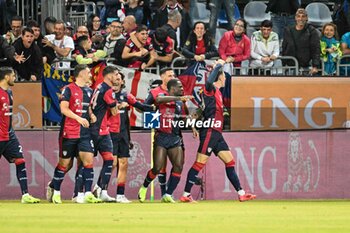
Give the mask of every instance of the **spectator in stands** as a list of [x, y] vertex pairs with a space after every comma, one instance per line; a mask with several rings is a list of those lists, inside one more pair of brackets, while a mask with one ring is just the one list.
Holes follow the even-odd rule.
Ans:
[[340, 47], [340, 43], [338, 40], [337, 28], [335, 24], [331, 23], [327, 23], [323, 26], [322, 31], [322, 35], [320, 44], [321, 50], [321, 57], [324, 63], [324, 71], [326, 75], [335, 75], [336, 71], [336, 64], [338, 59], [342, 56], [342, 52]]
[[122, 33], [123, 32], [123, 28], [122, 24], [118, 21], [117, 20], [112, 22], [109, 26], [109, 30], [110, 32], [107, 36], [104, 42], [104, 46], [103, 50], [107, 53], [107, 57], [113, 57], [115, 58], [117, 63], [115, 64], [121, 64], [118, 62], [122, 62], [121, 55], [125, 45], [126, 40], [125, 39]]
[[66, 22], [65, 25], [66, 30], [65, 31], [65, 35], [71, 37], [73, 36], [73, 33], [74, 29], [71, 23], [70, 22]]
[[143, 24], [142, 23], [144, 17], [143, 10], [143, 6], [139, 3], [143, 3], [142, 1], [136, 0], [129, 0], [127, 1], [128, 7], [126, 9], [126, 16], [129, 15], [133, 15], [135, 17], [137, 25]]
[[80, 27], [79, 25], [75, 34], [74, 34], [72, 38], [74, 42], [74, 45], [77, 46], [77, 42], [78, 38], [84, 35], [88, 36], [90, 40], [89, 33], [89, 32], [86, 26], [82, 25]]
[[105, 10], [106, 8], [104, 19], [100, 19], [102, 20], [108, 24], [115, 20], [123, 21], [125, 16], [121, 9], [122, 7], [122, 2], [124, 5], [125, 0], [104, 0], [105, 6]]
[[267, 5], [266, 12], [271, 12], [271, 20], [273, 24], [273, 31], [276, 32], [281, 40], [283, 39], [284, 32], [284, 28], [289, 26], [295, 24], [295, 13], [300, 6], [300, 1], [294, 0], [269, 0], [268, 4]]
[[141, 43], [144, 49], [139, 48], [133, 43], [131, 39], [128, 39], [124, 48], [122, 55], [122, 59], [125, 59], [129, 61], [127, 61], [128, 67], [135, 68], [144, 69], [147, 65], [150, 60], [150, 58], [149, 54], [151, 50], [153, 50], [151, 39], [148, 35], [148, 29], [145, 25], [141, 25], [137, 27], [135, 36], [139, 43]]
[[86, 25], [89, 32], [89, 35], [91, 38], [96, 35], [105, 35], [107, 32], [101, 28], [101, 21], [99, 16], [95, 14], [91, 14], [88, 18], [87, 23], [87, 25]]
[[332, 16], [333, 22], [337, 27], [337, 31], [339, 36], [342, 37], [346, 32], [350, 31], [350, 17], [349, 0], [338, 0], [333, 3], [335, 3], [333, 9], [333, 14]]
[[254, 32], [251, 38], [251, 54], [250, 67], [255, 68], [261, 68], [272, 67], [275, 63], [275, 66], [282, 66], [281, 60], [276, 60], [280, 54], [279, 43], [279, 38], [277, 33], [272, 31], [273, 25], [272, 21], [268, 20], [264, 20], [261, 24], [259, 31]]
[[[343, 55], [350, 55], [350, 32], [348, 32], [344, 34], [341, 39], [341, 50]], [[341, 67], [340, 70], [340, 74], [343, 75], [345, 74], [346, 76], [350, 75], [350, 66], [347, 66], [347, 67], [346, 71], [344, 67]], [[341, 60], [341, 64], [350, 64], [350, 59], [348, 58], [344, 58]]]
[[234, 67], [241, 67], [241, 62], [250, 58], [250, 39], [245, 35], [247, 24], [244, 19], [238, 19], [234, 25], [233, 30], [225, 32], [221, 40], [220, 41], [218, 51], [221, 59], [223, 59], [226, 63], [224, 66], [224, 71], [230, 74], [230, 75], [237, 74], [234, 70]]
[[55, 24], [57, 20], [55, 17], [50, 16], [48, 17], [44, 20], [45, 35], [47, 35], [54, 34], [55, 30], [54, 29]]
[[28, 28], [24, 28], [22, 31], [22, 35], [14, 44], [16, 54], [23, 55], [24, 59], [19, 62], [15, 62], [13, 68], [17, 71], [19, 80], [30, 81], [35, 81], [40, 80], [43, 70], [43, 64], [42, 55], [40, 49], [34, 42], [34, 33], [32, 29]]
[[6, 1], [4, 0], [0, 0], [0, 33], [1, 35], [5, 33], [7, 28], [8, 28], [9, 25], [8, 25], [6, 9]]
[[[57, 20], [54, 25], [55, 34], [48, 35], [47, 34], [43, 40], [44, 47], [45, 46], [47, 46], [52, 48], [55, 52], [57, 58], [69, 58], [71, 57], [71, 53], [74, 49], [74, 42], [72, 38], [65, 35], [65, 26], [63, 21], [61, 20]], [[63, 68], [65, 69], [70, 68], [70, 62], [57, 62], [56, 65], [57, 68]]]
[[11, 66], [13, 62], [15, 62], [14, 58], [15, 56], [15, 50], [13, 46], [9, 45], [5, 39], [1, 35], [0, 38], [0, 67], [7, 66]]
[[14, 16], [11, 20], [11, 30], [7, 32], [7, 33], [3, 35], [4, 37], [11, 46], [17, 39], [21, 37], [21, 35], [23, 27], [23, 18], [19, 16]]
[[130, 37], [130, 33], [134, 32], [136, 30], [137, 26], [135, 17], [133, 15], [129, 15], [127, 16], [126, 16], [122, 24], [122, 25], [124, 29], [124, 37], [127, 39], [131, 38]]
[[150, 53], [150, 60], [145, 68], [146, 68], [152, 65], [157, 61], [161, 68], [165, 66], [170, 66], [171, 63], [173, 58], [174, 52], [174, 48], [172, 39], [167, 35], [167, 31], [163, 28], [162, 27], [155, 29], [155, 31], [151, 36], [153, 49]]
[[234, 17], [235, 1], [233, 0], [210, 0], [209, 2], [210, 16], [209, 24], [209, 28], [211, 35], [215, 38], [218, 17], [222, 7], [224, 7], [230, 29], [234, 23]]
[[[176, 11], [180, 12], [181, 16], [180, 26], [178, 31], [179, 37], [179, 41], [178, 39], [176, 45], [179, 44], [181, 49], [187, 39], [187, 38], [192, 27], [191, 24], [190, 16], [189, 16], [188, 12], [186, 12], [181, 4], [179, 4], [177, 0], [165, 0], [163, 6], [159, 9], [157, 11], [153, 19], [153, 23], [151, 25], [151, 29], [155, 30], [155, 29], [164, 25], [168, 22], [169, 19], [168, 14], [171, 12], [176, 10]], [[177, 47], [174, 48], [177, 49]]]
[[182, 17], [179, 11], [175, 10], [168, 13], [168, 20], [166, 24], [162, 26], [167, 32], [167, 34], [173, 41], [174, 46], [174, 50], [178, 50], [177, 30], [180, 26], [182, 21]]
[[101, 21], [98, 15], [94, 14], [93, 14], [89, 16], [87, 23], [87, 28], [89, 32], [89, 35], [91, 39], [92, 43], [92, 48], [97, 49], [103, 49], [103, 45], [104, 37], [107, 33], [105, 30], [101, 29]]
[[[292, 26], [285, 28], [282, 46], [282, 55], [287, 56], [292, 56], [296, 58], [301, 68], [308, 70], [310, 75], [316, 74], [320, 65], [320, 38], [319, 33], [316, 28], [311, 25], [307, 24], [308, 18], [306, 10], [302, 8], [299, 8], [296, 13], [295, 18], [296, 24]], [[285, 64], [290, 65], [295, 65], [291, 62], [285, 62]], [[310, 65], [311, 61], [311, 69], [309, 69]]]
[[10, 22], [13, 16], [14, 16], [18, 13], [17, 12], [16, 6], [13, 0], [0, 0], [0, 35], [2, 35], [7, 32], [8, 28], [10, 28]]
[[190, 33], [186, 42], [183, 48], [182, 52], [185, 57], [191, 59], [192, 63], [194, 61], [203, 61], [206, 59], [211, 59], [212, 57], [216, 57], [218, 56], [218, 52], [215, 46], [215, 42], [206, 29], [205, 23], [201, 21], [199, 21], [194, 24], [193, 30]]
[[92, 49], [92, 43], [88, 36], [87, 35], [83, 35], [78, 38], [77, 42], [77, 46], [73, 52], [76, 56], [75, 57], [76, 62], [79, 64], [85, 64], [90, 65], [90, 67], [96, 66], [100, 58], [102, 58], [106, 57], [107, 53], [106, 52], [102, 50], [98, 50], [96, 51]]
[[32, 29], [34, 33], [34, 41], [38, 46], [39, 47], [43, 57], [43, 63], [53, 64], [52, 63], [52, 62], [55, 58], [55, 53], [53, 49], [49, 47], [45, 47], [42, 42], [42, 41], [44, 37], [41, 33], [40, 29], [40, 25], [35, 21], [33, 20], [29, 20], [27, 23], [27, 27]]

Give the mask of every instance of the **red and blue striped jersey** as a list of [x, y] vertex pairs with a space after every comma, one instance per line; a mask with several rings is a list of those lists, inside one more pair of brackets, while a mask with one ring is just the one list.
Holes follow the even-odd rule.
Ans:
[[111, 115], [110, 108], [116, 107], [117, 101], [115, 97], [115, 94], [110, 86], [104, 82], [103, 81], [94, 91], [93, 96], [91, 100], [91, 104], [93, 113], [96, 117], [97, 121], [91, 125], [91, 133], [95, 135], [108, 135], [109, 133], [109, 127], [108, 120]]
[[[223, 100], [221, 91], [216, 87], [212, 84], [208, 84], [203, 88], [202, 97], [202, 105], [203, 115], [204, 121], [208, 121], [206, 120], [217, 122], [222, 122], [219, 124], [214, 124], [214, 126], [209, 128], [211, 128], [220, 132], [222, 132], [224, 120], [223, 113]], [[220, 125], [220, 127], [217, 126]]]
[[169, 134], [180, 135], [181, 133], [179, 125], [179, 122], [183, 120], [184, 112], [184, 105], [182, 101], [174, 101], [172, 102], [159, 104], [159, 111], [161, 115], [160, 118], [160, 128], [157, 129], [158, 132], [168, 133]]
[[[90, 102], [92, 95], [92, 89], [85, 87], [79, 87], [76, 83], [72, 83], [66, 86], [65, 86], [61, 94], [60, 102], [65, 101], [69, 102], [69, 108], [72, 112], [81, 117], [89, 120], [89, 110], [88, 112]], [[69, 117], [63, 116], [61, 126], [61, 130], [60, 135], [64, 138], [74, 139], [79, 138], [90, 135], [90, 128], [85, 128], [81, 125], [75, 120]]]
[[14, 133], [14, 131], [12, 127], [12, 118], [13, 98], [12, 92], [10, 89], [6, 90], [0, 88], [0, 141], [8, 141]]
[[[110, 132], [116, 133], [125, 132], [129, 126], [128, 117], [128, 109], [127, 107], [125, 108], [119, 109], [119, 113], [115, 116], [111, 116], [109, 120], [110, 130]], [[122, 92], [115, 93], [118, 103], [125, 102], [126, 102], [130, 105], [133, 106], [137, 101], [135, 97], [129, 93], [125, 91], [120, 91]]]
[[147, 104], [151, 105], [153, 104], [157, 105], [156, 100], [156, 99], [158, 96], [159, 95], [168, 95], [168, 94], [167, 90], [165, 90], [160, 86], [157, 87], [153, 89], [151, 89], [149, 94], [145, 100], [144, 103]]

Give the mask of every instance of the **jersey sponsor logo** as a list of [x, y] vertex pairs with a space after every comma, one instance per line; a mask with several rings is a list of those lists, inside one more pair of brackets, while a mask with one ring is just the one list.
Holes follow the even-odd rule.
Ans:
[[160, 119], [161, 113], [160, 115], [159, 110], [155, 111], [157, 112], [144, 112], [143, 116], [144, 118], [144, 123], [143, 125], [145, 129], [158, 128], [160, 128]]
[[76, 99], [75, 102], [74, 106], [77, 107], [81, 105], [81, 103], [79, 99]]
[[3, 111], [8, 111], [9, 109], [9, 105], [7, 103], [3, 103], [2, 110]]

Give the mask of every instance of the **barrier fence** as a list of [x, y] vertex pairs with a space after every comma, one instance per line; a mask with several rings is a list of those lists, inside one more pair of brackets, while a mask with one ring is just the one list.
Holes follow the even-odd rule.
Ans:
[[69, 5], [69, 9], [67, 11], [67, 21], [71, 22], [73, 27], [76, 28], [82, 25], [86, 25], [87, 21], [89, 15], [98, 13], [97, 12], [97, 7], [95, 3], [93, 2], [87, 2], [83, 1], [85, 2], [74, 2]]

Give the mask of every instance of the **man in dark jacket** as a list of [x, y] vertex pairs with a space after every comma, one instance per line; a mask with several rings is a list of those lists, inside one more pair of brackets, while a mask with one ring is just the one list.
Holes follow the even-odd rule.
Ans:
[[307, 24], [308, 18], [306, 10], [300, 7], [297, 11], [295, 16], [296, 24], [285, 29], [284, 34], [284, 39], [282, 45], [282, 56], [291, 56], [295, 57], [298, 61], [300, 68], [309, 68], [311, 64], [310, 74], [316, 74], [320, 65], [320, 33], [311, 25]]
[[267, 5], [266, 12], [271, 12], [271, 20], [273, 24], [273, 31], [277, 33], [281, 41], [283, 38], [284, 32], [284, 28], [294, 24], [295, 13], [300, 6], [299, 1], [297, 0], [269, 0], [268, 4]]
[[0, 67], [3, 66], [11, 66], [14, 61], [15, 51], [14, 47], [8, 44], [6, 40], [1, 36], [0, 37]]
[[181, 49], [182, 48], [192, 27], [191, 24], [190, 16], [189, 15], [186, 11], [181, 4], [180, 4], [175, 0], [166, 0], [164, 5], [159, 9], [157, 11], [154, 17], [153, 16], [153, 21], [151, 25], [151, 29], [155, 30], [155, 29], [164, 25], [167, 24], [169, 18], [168, 15], [171, 12], [175, 11], [179, 11], [182, 17], [181, 23], [180, 26], [180, 39], [179, 44]]
[[27, 27], [32, 29], [34, 33], [34, 40], [35, 44], [37, 44], [41, 51], [43, 58], [43, 62], [51, 65], [52, 62], [56, 57], [54, 50], [51, 47], [43, 45], [42, 41], [44, 37], [41, 33], [40, 29], [40, 25], [35, 21], [33, 20], [29, 20], [27, 23]]
[[34, 42], [34, 33], [32, 29], [28, 28], [24, 28], [22, 32], [22, 36], [14, 43], [16, 54], [23, 57], [23, 59], [14, 63], [14, 69], [18, 72], [19, 80], [30, 81], [36, 81], [40, 79], [42, 74], [43, 68], [43, 64], [42, 55], [39, 47]]

